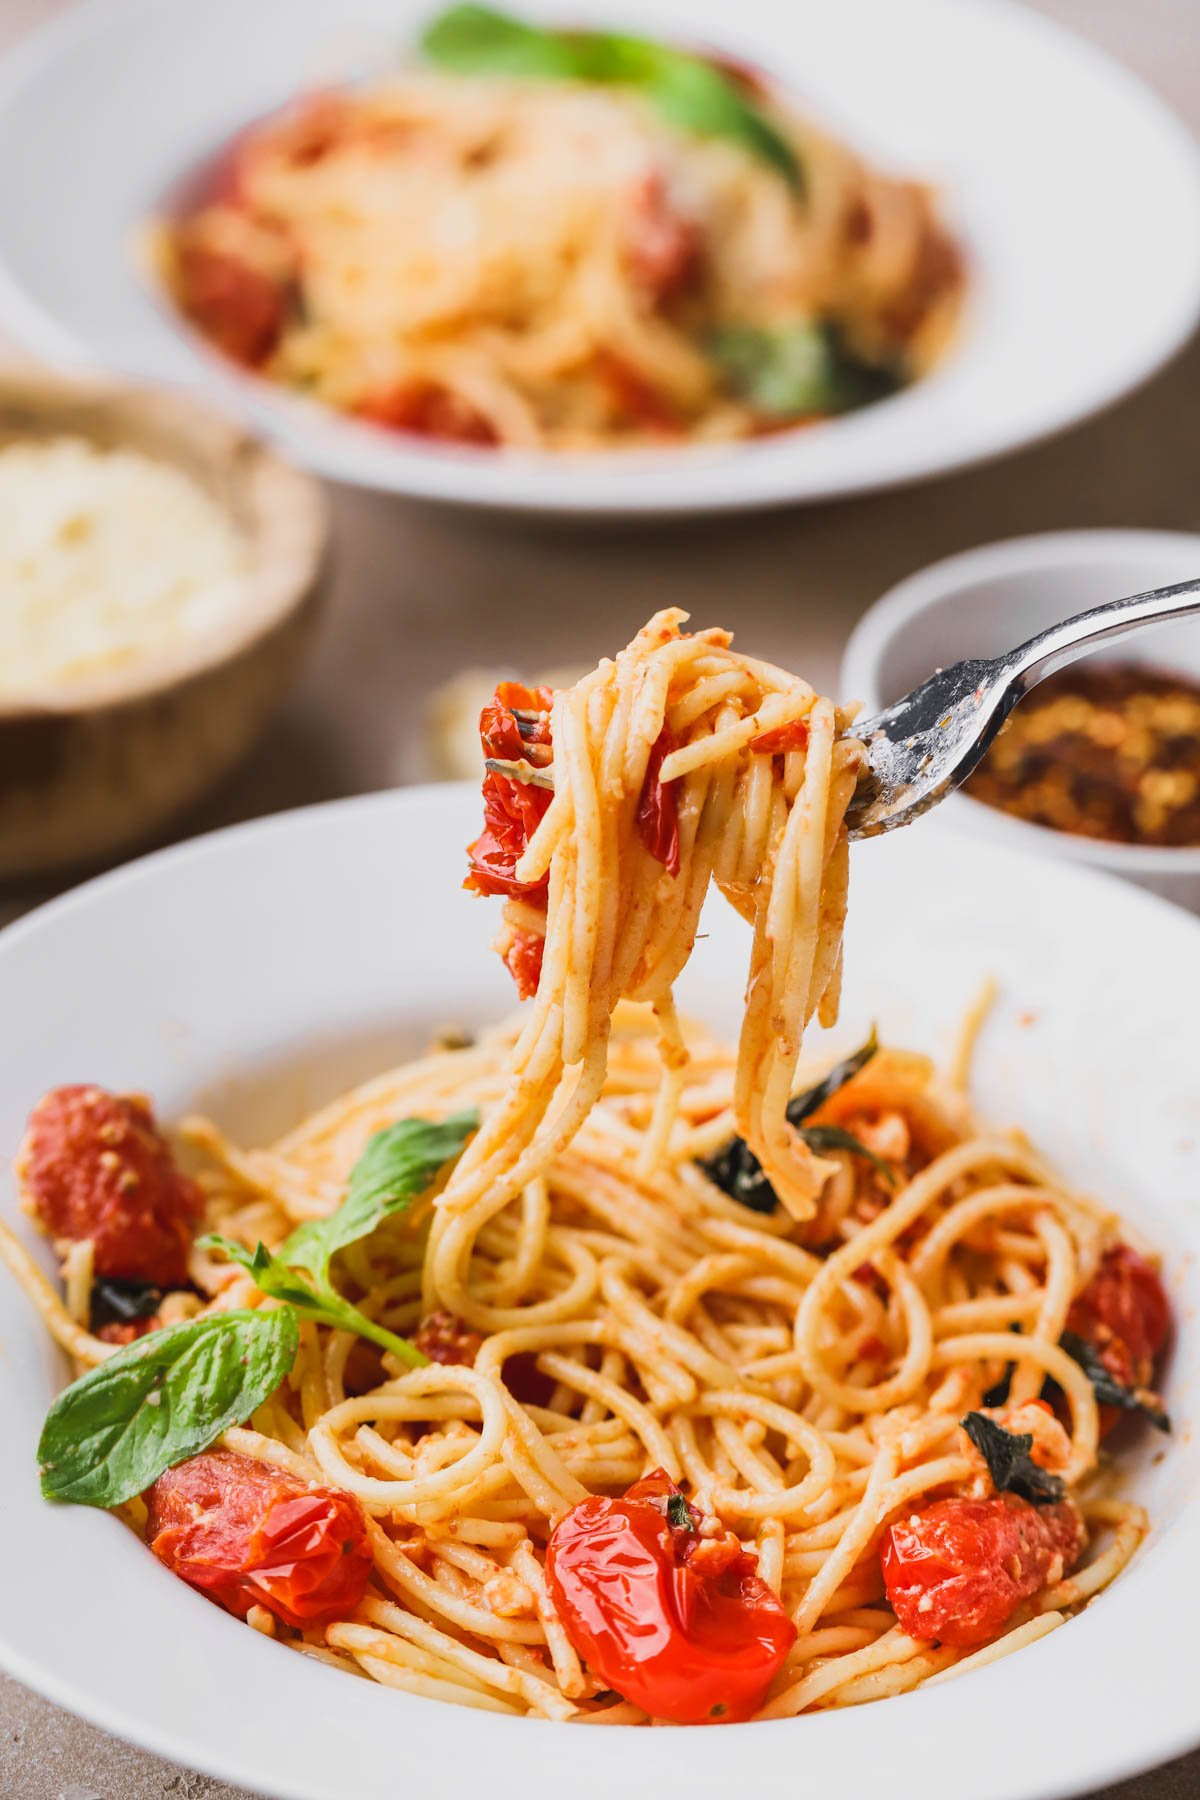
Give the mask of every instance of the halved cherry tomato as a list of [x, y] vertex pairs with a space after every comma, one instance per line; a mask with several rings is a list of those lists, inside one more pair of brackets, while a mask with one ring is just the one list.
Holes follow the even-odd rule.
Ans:
[[[483, 780], [484, 830], [468, 848], [469, 869], [463, 886], [477, 893], [518, 898], [544, 911], [549, 887], [547, 875], [532, 883], [517, 878], [516, 866], [552, 800], [552, 789], [488, 770]], [[545, 752], [552, 748], [550, 714], [553, 692], [505, 681], [481, 713], [480, 734], [485, 757], [508, 762], [529, 762], [532, 766], [551, 767]], [[676, 743], [665, 724], [651, 750], [636, 817], [639, 833], [647, 849], [675, 876], [680, 866], [677, 783], [664, 784], [660, 778], [661, 765]], [[513, 927], [498, 945], [523, 1000], [537, 992], [545, 940], [536, 932]], [[519, 725], [514, 712], [535, 715]]]
[[494, 426], [459, 395], [435, 384], [408, 382], [370, 391], [359, 400], [354, 410], [364, 420], [387, 428], [437, 440], [491, 446], [499, 441]]
[[513, 978], [520, 1000], [530, 999], [536, 994], [540, 979], [545, 947], [545, 934], [517, 929], [510, 932], [502, 954], [504, 964]]
[[1121, 1384], [1135, 1389], [1148, 1388], [1153, 1381], [1155, 1361], [1164, 1346], [1172, 1324], [1170, 1302], [1154, 1265], [1127, 1244], [1120, 1243], [1107, 1249], [1094, 1276], [1073, 1302], [1067, 1318], [1067, 1329], [1094, 1346], [1105, 1366]]
[[160, 1477], [148, 1492], [147, 1545], [166, 1567], [242, 1619], [253, 1605], [260, 1605], [297, 1630], [347, 1616], [362, 1599], [372, 1565], [363, 1510], [352, 1496], [330, 1488], [309, 1486], [286, 1472], [233, 1452], [218, 1450], [191, 1458]]
[[881, 1564], [888, 1601], [908, 1636], [965, 1648], [987, 1643], [999, 1633], [1020, 1604], [1070, 1570], [1085, 1545], [1085, 1533], [1079, 1513], [1070, 1501], [1037, 1506], [1008, 1493], [980, 1499], [947, 1498], [891, 1524], [881, 1545]]
[[691, 285], [699, 272], [702, 258], [702, 236], [698, 220], [674, 207], [662, 172], [654, 169], [639, 182], [633, 194], [625, 232], [625, 256], [635, 277], [655, 304], [665, 304]]
[[677, 739], [665, 723], [651, 750], [638, 809], [637, 820], [640, 836], [647, 850], [675, 877], [681, 864], [678, 823], [678, 781], [663, 784], [659, 773], [666, 758], [677, 746]]
[[135, 1095], [117, 1095], [92, 1085], [69, 1085], [47, 1092], [31, 1114], [17, 1162], [18, 1179], [33, 1214], [53, 1239], [76, 1242], [90, 1239], [94, 1246], [94, 1274], [171, 1288], [186, 1283], [188, 1251], [204, 1206], [198, 1185], [180, 1171], [145, 1099]]
[[[553, 798], [550, 790], [488, 771], [483, 779], [484, 830], [468, 848], [470, 868], [463, 886], [476, 892], [544, 901], [549, 882], [545, 877], [534, 883], [519, 882], [514, 869]], [[529, 689], [515, 682], [500, 683], [492, 700], [484, 707], [480, 721], [480, 736], [485, 757], [513, 762], [526, 761], [526, 745], [550, 745], [550, 709], [554, 695], [546, 688]], [[537, 714], [528, 738], [523, 738], [513, 710]]]
[[185, 313], [224, 354], [240, 364], [253, 368], [260, 366], [272, 354], [282, 333], [288, 310], [288, 294], [281, 284], [240, 257], [185, 238], [180, 246], [178, 260], [179, 301]]
[[774, 1594], [756, 1575], [757, 1557], [744, 1552], [734, 1535], [700, 1536], [697, 1518], [665, 1472], [658, 1469], [634, 1485], [621, 1500], [592, 1495], [557, 1523], [547, 1548], [546, 1573], [551, 1598], [573, 1645], [601, 1681], [655, 1717], [685, 1724], [740, 1721], [750, 1718], [760, 1707], [796, 1636], [795, 1627]]
[[808, 721], [800, 719], [761, 733], [751, 740], [749, 747], [751, 752], [778, 754], [806, 748], [809, 740]]

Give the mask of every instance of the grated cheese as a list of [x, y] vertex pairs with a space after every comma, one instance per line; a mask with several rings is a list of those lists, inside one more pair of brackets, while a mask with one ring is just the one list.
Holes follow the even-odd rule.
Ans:
[[177, 649], [223, 625], [240, 611], [249, 561], [247, 547], [231, 520], [191, 477], [172, 465], [129, 450], [107, 450], [80, 438], [13, 443], [0, 450], [0, 701], [20, 700], [118, 671], [148, 657]]

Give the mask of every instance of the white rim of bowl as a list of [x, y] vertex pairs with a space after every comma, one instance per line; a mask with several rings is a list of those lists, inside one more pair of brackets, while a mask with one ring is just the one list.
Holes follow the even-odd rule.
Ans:
[[[936, 561], [896, 584], [871, 606], [850, 635], [841, 665], [840, 683], [843, 696], [861, 700], [867, 715], [887, 703], [879, 687], [879, 674], [888, 648], [908, 624], [941, 599], [980, 577], [1056, 570], [1093, 561], [1098, 569], [1106, 562], [1143, 554], [1148, 558], [1176, 554], [1189, 545], [1195, 548], [1196, 575], [1200, 578], [1200, 533], [1129, 528], [1103, 528], [1032, 534], [993, 542]], [[974, 832], [985, 831], [1031, 849], [1060, 856], [1133, 878], [1200, 873], [1200, 847], [1140, 846], [1077, 836], [1026, 821], [958, 792], [953, 796], [960, 824]]]

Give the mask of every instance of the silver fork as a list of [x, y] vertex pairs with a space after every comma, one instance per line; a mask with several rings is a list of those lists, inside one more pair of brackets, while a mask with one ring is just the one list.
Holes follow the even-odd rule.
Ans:
[[967, 659], [938, 671], [909, 694], [852, 727], [853, 735], [866, 744], [868, 763], [847, 812], [850, 839], [863, 839], [907, 825], [963, 783], [980, 761], [1015, 706], [1037, 683], [1101, 645], [1151, 625], [1200, 613], [1200, 579], [1130, 596], [1083, 612], [1044, 631], [1003, 656], [992, 659]]

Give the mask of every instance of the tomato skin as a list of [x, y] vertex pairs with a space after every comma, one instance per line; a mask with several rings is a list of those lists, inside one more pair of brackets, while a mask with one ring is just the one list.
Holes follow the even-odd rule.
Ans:
[[540, 979], [545, 947], [544, 934], [514, 929], [503, 952], [503, 960], [517, 987], [518, 997], [522, 1000], [530, 999], [536, 994]]
[[273, 353], [283, 332], [288, 308], [287, 292], [277, 281], [242, 259], [199, 242], [183, 240], [178, 253], [178, 279], [180, 303], [185, 313], [212, 343], [235, 362], [250, 368], [260, 367]]
[[680, 864], [680, 851], [678, 821], [678, 780], [664, 784], [660, 778], [661, 767], [667, 756], [678, 747], [676, 737], [665, 723], [651, 749], [637, 815], [639, 833], [646, 848], [674, 877], [678, 875]]
[[1086, 1535], [1079, 1515], [1071, 1501], [1037, 1507], [1008, 1493], [982, 1499], [948, 1498], [891, 1524], [881, 1545], [881, 1565], [889, 1603], [908, 1636], [967, 1649], [994, 1640], [1021, 1603], [1071, 1567], [1082, 1551]]
[[499, 440], [492, 424], [455, 393], [427, 382], [398, 384], [369, 392], [359, 400], [354, 410], [360, 418], [385, 428], [437, 440], [493, 447]]
[[[515, 866], [552, 801], [552, 791], [488, 771], [483, 780], [484, 830], [467, 849], [470, 867], [463, 886], [475, 892], [544, 902], [549, 885], [546, 876], [533, 884], [518, 881]], [[485, 707], [480, 720], [481, 741], [485, 757], [513, 762], [525, 759], [526, 744], [550, 744], [549, 712], [554, 696], [547, 688], [529, 689], [517, 683], [500, 683], [493, 698]], [[530, 739], [522, 739], [512, 709], [541, 714]]]
[[82, 1083], [50, 1090], [32, 1111], [17, 1162], [18, 1180], [37, 1220], [55, 1240], [93, 1240], [95, 1274], [173, 1288], [186, 1284], [188, 1251], [204, 1206], [198, 1185], [180, 1172], [144, 1098], [117, 1094]]
[[1066, 1328], [1097, 1348], [1101, 1360], [1119, 1382], [1133, 1388], [1146, 1388], [1152, 1383], [1155, 1362], [1171, 1330], [1172, 1316], [1169, 1300], [1155, 1266], [1129, 1245], [1120, 1243], [1107, 1249], [1093, 1278], [1071, 1304]]
[[799, 719], [761, 733], [751, 740], [749, 748], [752, 753], [784, 754], [807, 747], [810, 735], [808, 721]]
[[572, 1643], [601, 1681], [653, 1716], [684, 1724], [744, 1721], [760, 1708], [796, 1636], [795, 1627], [775, 1596], [756, 1575], [757, 1559], [743, 1552], [730, 1533], [714, 1540], [669, 1523], [665, 1504], [679, 1492], [661, 1469], [635, 1484], [621, 1500], [592, 1495], [556, 1524], [547, 1548], [546, 1575], [551, 1598]]
[[663, 172], [654, 169], [641, 180], [634, 193], [626, 231], [625, 255], [632, 272], [654, 305], [666, 304], [690, 286], [700, 271], [703, 247], [699, 222], [673, 207]]
[[347, 1616], [361, 1601], [372, 1566], [364, 1513], [354, 1497], [332, 1489], [310, 1486], [281, 1470], [232, 1452], [219, 1450], [193, 1457], [160, 1477], [148, 1492], [147, 1545], [165, 1566], [241, 1619], [254, 1605], [263, 1607], [297, 1630]]

